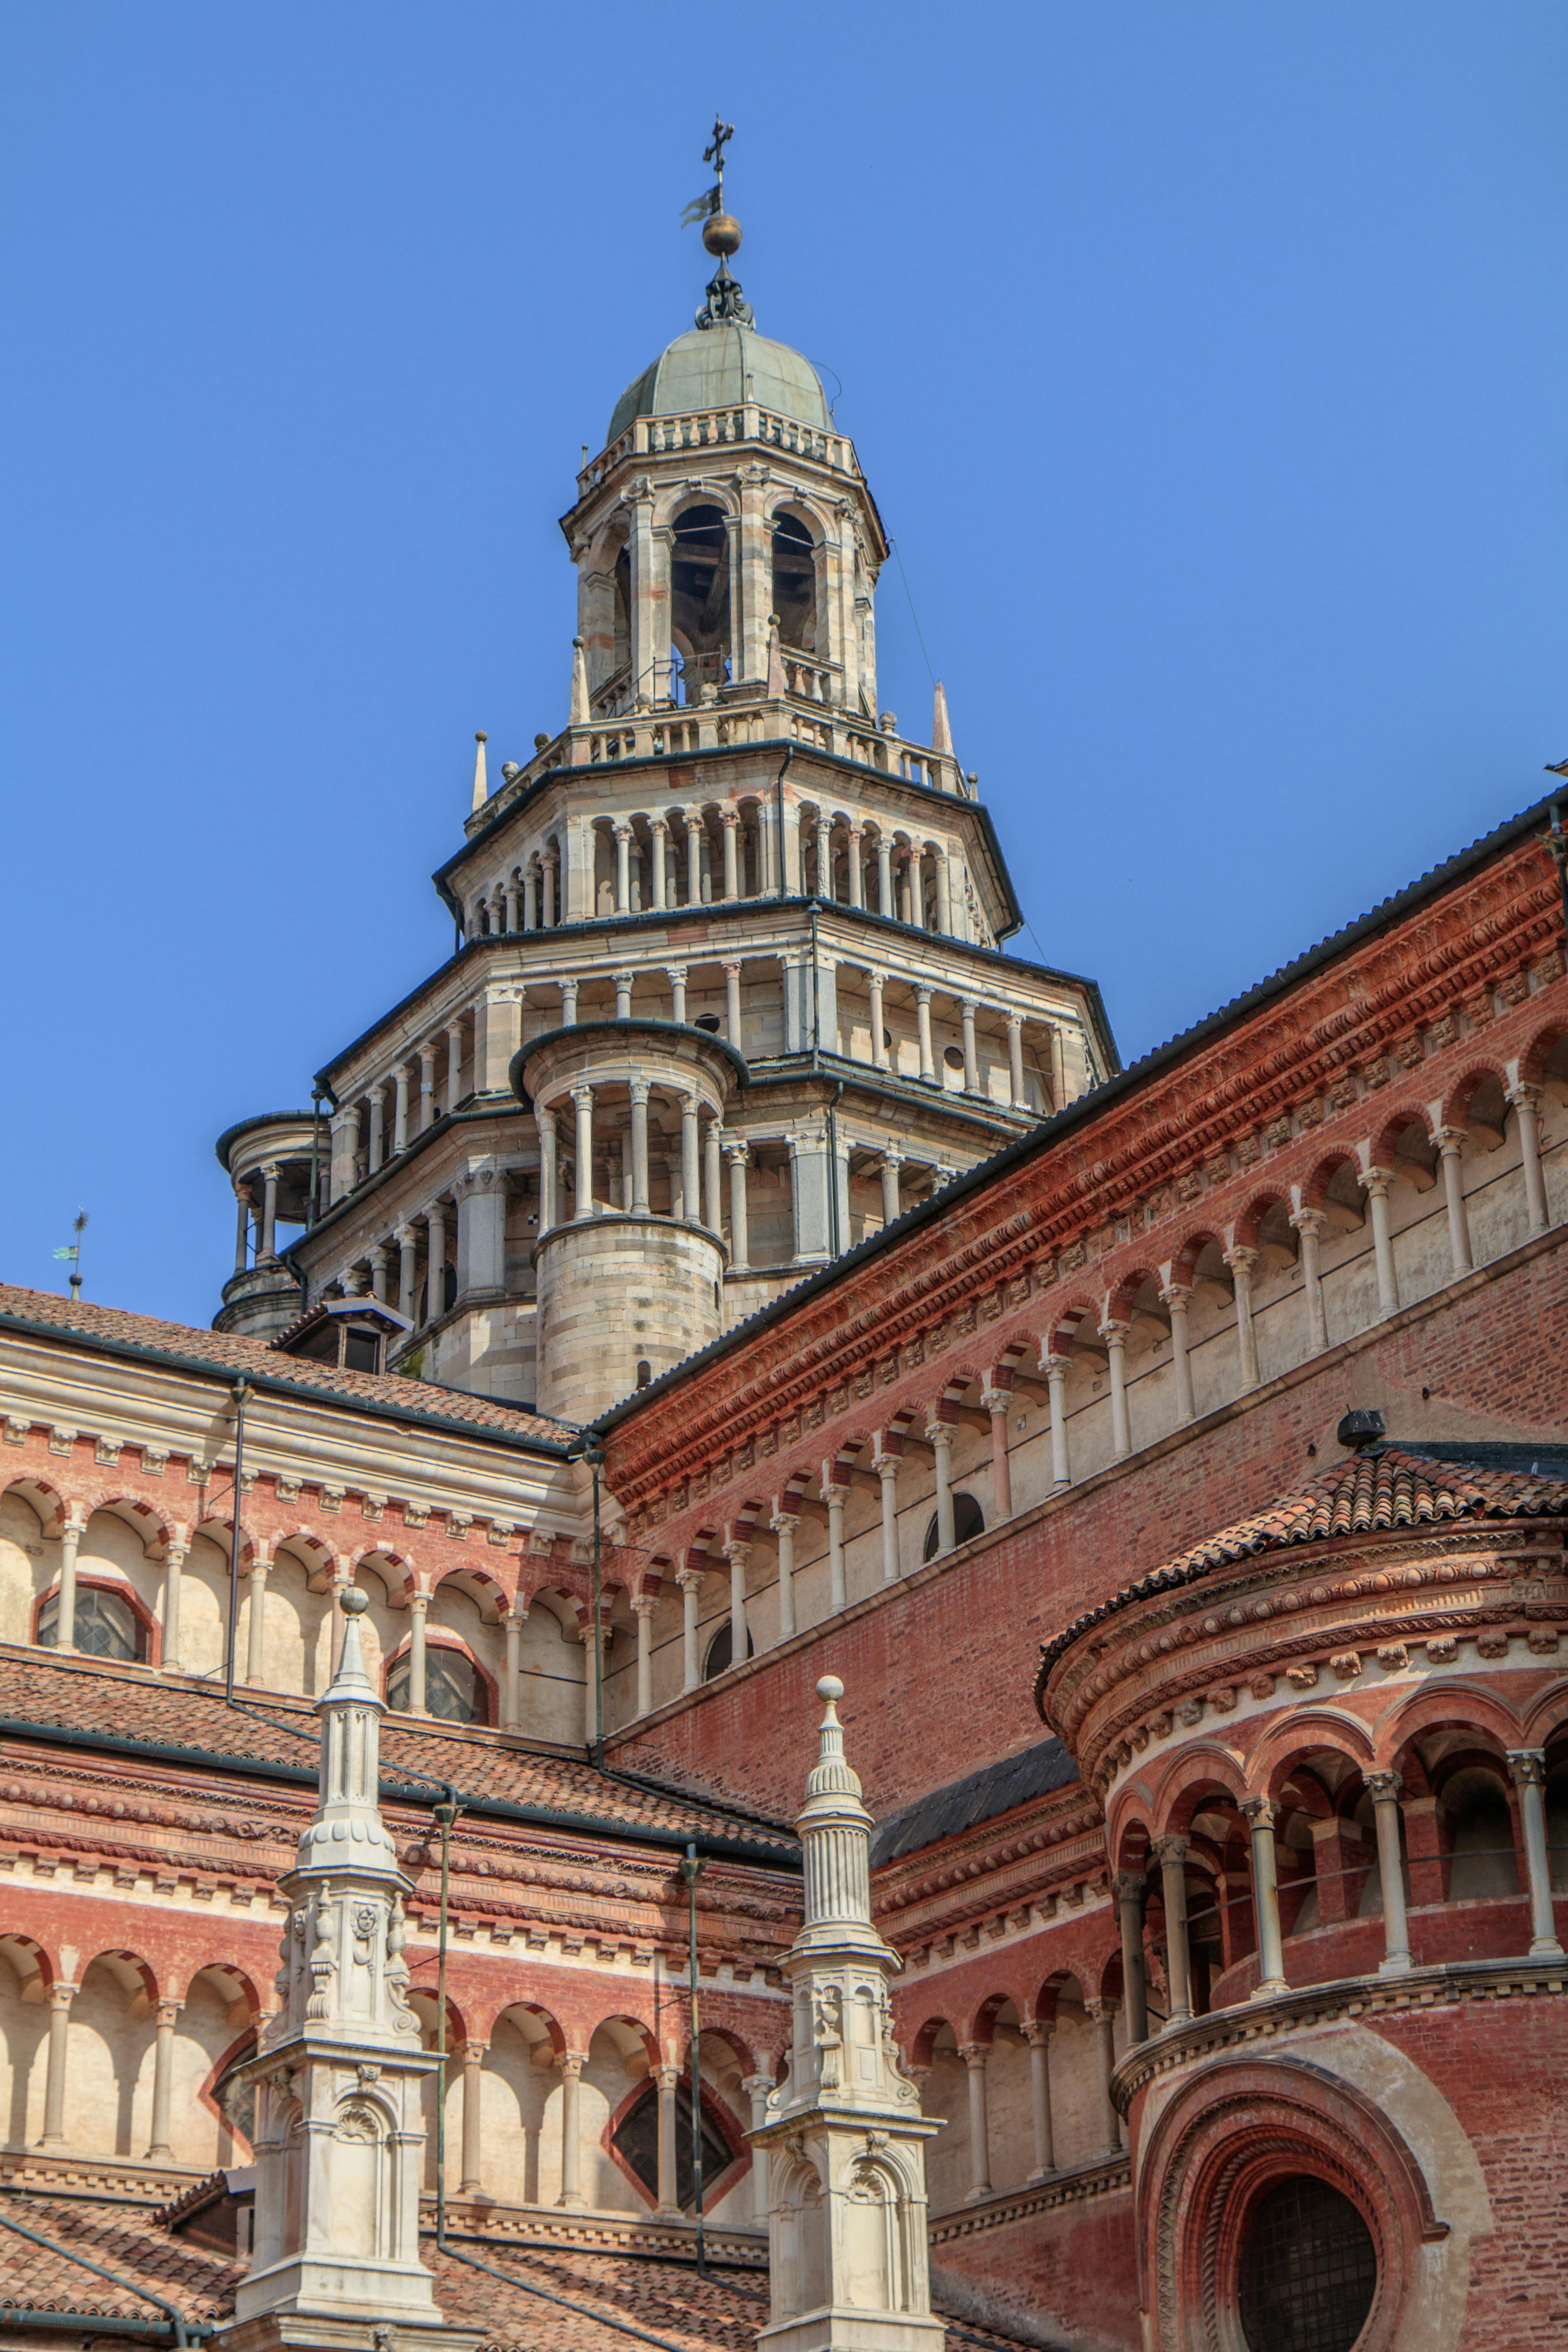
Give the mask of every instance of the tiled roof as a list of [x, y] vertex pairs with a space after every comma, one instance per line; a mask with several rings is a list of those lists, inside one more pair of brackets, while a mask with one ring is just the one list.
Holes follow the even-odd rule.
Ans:
[[1015, 1809], [1032, 1799], [1077, 1781], [1078, 1765], [1060, 1740], [1053, 1737], [934, 1790], [879, 1822], [872, 1837], [872, 1867], [881, 1866]]
[[508, 1403], [392, 1374], [354, 1371], [283, 1354], [264, 1340], [170, 1322], [16, 1286], [0, 1284], [0, 1318], [13, 1318], [47, 1336], [143, 1351], [181, 1368], [283, 1383], [374, 1412], [387, 1410], [461, 1428], [560, 1447], [575, 1441], [574, 1427]]
[[1260, 1553], [1315, 1542], [1460, 1520], [1568, 1517], [1568, 1477], [1551, 1475], [1537, 1460], [1563, 1470], [1562, 1447], [1544, 1444], [1537, 1455], [1523, 1446], [1505, 1449], [1519, 1464], [1500, 1462], [1500, 1447], [1479, 1444], [1472, 1451], [1458, 1440], [1441, 1448], [1425, 1444], [1407, 1449], [1395, 1442], [1365, 1449], [1312, 1476], [1265, 1509], [1210, 1536], [1081, 1616], [1042, 1647], [1039, 1684], [1064, 1653], [1094, 1625], [1138, 1600], [1195, 1580], [1212, 1570]]
[[[706, 2352], [706, 2347], [749, 2352], [770, 2311], [766, 2281], [754, 2272], [716, 2269], [700, 2279], [692, 2263], [638, 2254], [461, 2242], [488, 2268], [479, 2271], [440, 2251], [425, 2231], [420, 2254], [436, 2279], [436, 2298], [448, 2324], [481, 2331], [481, 2345], [528, 2352], [619, 2352], [641, 2336], [678, 2352]], [[241, 2270], [225, 2257], [173, 2237], [136, 2209], [93, 2206], [64, 2198], [0, 2198], [0, 2216], [7, 2215], [124, 2277], [121, 2287], [0, 2229], [0, 2301], [43, 2310], [160, 2323], [164, 2316], [133, 2292], [145, 2285], [196, 2324], [227, 2316]], [[969, 2352], [1016, 2352], [1016, 2340], [965, 2321], [948, 2319], [949, 2341]]]
[[[0, 2195], [0, 2221], [10, 2220], [69, 2251], [57, 2253], [0, 2227], [0, 2301], [38, 2310], [141, 2320], [157, 2327], [166, 2316], [134, 2290], [140, 2286], [177, 2307], [187, 2323], [221, 2319], [229, 2314], [239, 2272], [230, 2261], [171, 2236], [138, 2208], [51, 2198]], [[71, 2252], [121, 2277], [123, 2285], [99, 2276], [68, 2256]]]
[[[662, 1843], [679, 1837], [745, 1843], [757, 1860], [798, 1867], [798, 1851], [788, 1831], [758, 1816], [654, 1787], [631, 1786], [569, 1756], [522, 1748], [492, 1734], [453, 1727], [415, 1728], [406, 1718], [389, 1714], [382, 1729], [383, 1795], [391, 1797], [423, 1780], [453, 1784], [465, 1800], [531, 1809], [561, 1818], [563, 1828], [591, 1826], [632, 1836], [652, 1832]], [[106, 1664], [62, 1661], [47, 1651], [0, 1652], [0, 1720], [81, 1737], [132, 1740], [171, 1751], [232, 1759], [237, 1772], [256, 1765], [283, 1768], [315, 1778], [317, 1722], [310, 1706], [282, 1705], [247, 1690], [243, 1710], [230, 1709], [218, 1692]]]

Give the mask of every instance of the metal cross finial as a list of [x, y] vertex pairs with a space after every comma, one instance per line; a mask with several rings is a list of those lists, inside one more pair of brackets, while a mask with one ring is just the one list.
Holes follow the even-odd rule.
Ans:
[[734, 124], [725, 124], [721, 115], [716, 113], [711, 144], [704, 151], [703, 161], [713, 164], [716, 173], [720, 201], [713, 209], [721, 210], [722, 183], [724, 165], [723, 149], [734, 134]]

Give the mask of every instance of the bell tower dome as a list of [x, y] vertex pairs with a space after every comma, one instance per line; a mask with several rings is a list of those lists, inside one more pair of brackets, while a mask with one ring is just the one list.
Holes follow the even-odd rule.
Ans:
[[[313, 1222], [286, 1254], [317, 1300], [369, 1296], [396, 1307], [410, 1328], [387, 1366], [585, 1422], [896, 1219], [1117, 1066], [1092, 984], [1002, 951], [1022, 916], [974, 776], [960, 767], [940, 686], [923, 743], [879, 704], [874, 605], [889, 541], [856, 452], [805, 357], [763, 334], [730, 264], [742, 238], [718, 174], [692, 211], [717, 265], [696, 318], [624, 393], [562, 523], [579, 592], [566, 719], [490, 782], [482, 733], [459, 845], [434, 878], [459, 929], [453, 958], [317, 1074], [331, 1128]], [[721, 165], [724, 125], [705, 159]]]

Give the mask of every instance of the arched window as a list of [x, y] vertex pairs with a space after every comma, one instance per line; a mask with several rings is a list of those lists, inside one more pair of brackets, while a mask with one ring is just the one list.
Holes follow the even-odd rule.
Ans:
[[729, 538], [724, 514], [717, 505], [700, 504], [689, 507], [675, 520], [670, 562], [670, 632], [687, 650], [683, 666], [685, 699], [696, 703], [702, 688], [724, 684], [730, 650]]
[[[703, 1681], [713, 1679], [731, 1667], [733, 1659], [732, 1625], [727, 1618], [710, 1642], [703, 1670]], [[754, 1643], [748, 1627], [746, 1652], [748, 1660], [754, 1654]]]
[[1321, 2179], [1300, 2175], [1277, 2183], [1261, 2196], [1248, 2222], [1239, 2266], [1238, 2298], [1242, 2332], [1249, 2352], [1351, 2352], [1370, 2313], [1377, 2284], [1376, 2253], [1368, 2226], [1352, 2201]]
[[[143, 1621], [128, 1599], [101, 1586], [79, 1582], [75, 1600], [74, 1643], [79, 1653], [122, 1662], [144, 1662], [147, 1655], [147, 1631]], [[59, 1595], [58, 1590], [45, 1600], [38, 1612], [37, 1640], [39, 1646], [58, 1646]]]
[[[982, 1507], [973, 1496], [967, 1493], [958, 1493], [953, 1496], [954, 1547], [965, 1543], [984, 1531], [985, 1522]], [[927, 1528], [922, 1549], [922, 1560], [928, 1562], [936, 1557], [940, 1539], [940, 1524], [938, 1517], [933, 1513]]]
[[[427, 1649], [426, 1658], [426, 1704], [428, 1716], [436, 1720], [458, 1723], [483, 1724], [488, 1721], [487, 1689], [482, 1676], [464, 1652], [434, 1643]], [[409, 1711], [410, 1661], [406, 1653], [392, 1666], [387, 1682], [387, 1702], [395, 1711]]]
[[815, 551], [811, 535], [804, 522], [786, 513], [776, 520], [772, 542], [773, 610], [779, 618], [781, 643], [787, 646], [809, 653], [818, 652], [816, 629]]

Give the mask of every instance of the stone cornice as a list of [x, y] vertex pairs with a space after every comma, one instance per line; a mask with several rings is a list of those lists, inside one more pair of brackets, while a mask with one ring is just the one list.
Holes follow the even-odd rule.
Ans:
[[1044, 2213], [1131, 2189], [1131, 2165], [1123, 2155], [1053, 2174], [1039, 2183], [1014, 2191], [1002, 2193], [933, 2220], [929, 2224], [929, 2242], [933, 2252], [944, 2245], [1035, 2218]]
[[1568, 1993], [1568, 1958], [1457, 1961], [1413, 1968], [1404, 1975], [1358, 1977], [1303, 1989], [1266, 2000], [1250, 2001], [1198, 2018], [1189, 2026], [1166, 2030], [1126, 2053], [1112, 2074], [1110, 2097], [1124, 2116], [1138, 2092], [1156, 2077], [1202, 2060], [1321, 2025], [1353, 2021], [1374, 2023], [1381, 2018], [1475, 2001], [1493, 2001]]

